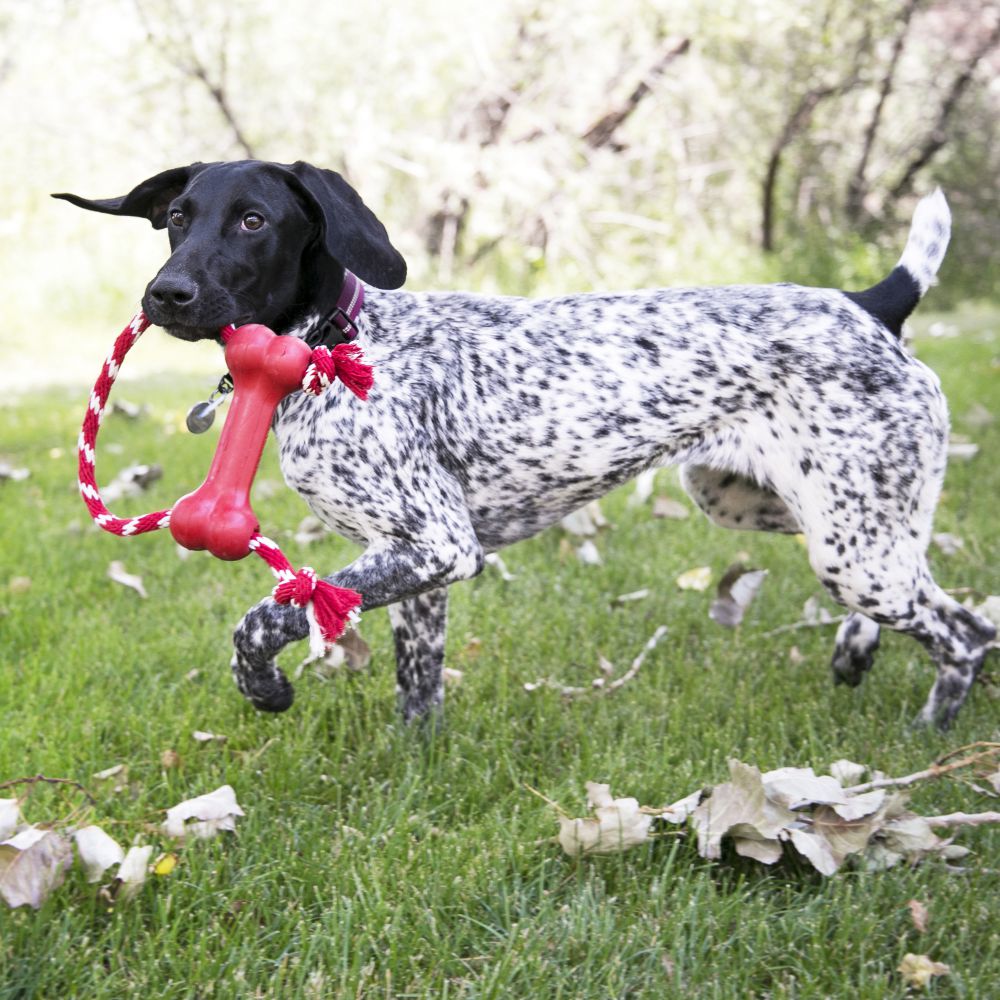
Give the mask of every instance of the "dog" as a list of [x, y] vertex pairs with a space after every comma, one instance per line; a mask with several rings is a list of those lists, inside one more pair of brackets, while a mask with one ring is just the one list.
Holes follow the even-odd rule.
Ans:
[[[145, 219], [168, 232], [172, 254], [144, 291], [143, 306], [150, 320], [182, 340], [218, 339], [221, 326], [255, 321], [315, 345], [356, 337], [377, 376], [367, 404], [344, 393], [292, 394], [279, 405], [273, 422], [284, 477], [328, 528], [364, 546], [361, 556], [326, 579], [363, 594], [363, 609], [387, 605], [396, 644], [398, 705], [405, 721], [423, 719], [442, 706], [448, 585], [480, 573], [486, 554], [538, 532], [649, 467], [679, 463], [685, 490], [712, 521], [730, 528], [804, 534], [811, 566], [831, 596], [850, 611], [835, 637], [834, 681], [856, 686], [871, 666], [882, 626], [909, 634], [928, 650], [938, 673], [917, 721], [948, 727], [963, 703], [997, 632], [992, 624], [942, 591], [930, 575], [925, 555], [946, 464], [949, 413], [937, 377], [901, 345], [901, 326], [934, 279], [950, 237], [950, 212], [940, 190], [919, 203], [900, 262], [881, 283], [858, 293], [783, 284], [580, 294], [541, 300], [459, 293], [401, 293], [407, 266], [377, 218], [341, 175], [306, 163], [237, 162], [186, 165], [151, 176], [124, 196], [100, 200], [55, 194], [87, 210]], [[235, 630], [232, 669], [238, 688], [259, 709], [282, 712], [292, 704], [293, 689], [274, 661], [279, 650], [308, 634], [305, 611], [267, 599], [250, 609]], [[339, 297], [354, 276], [365, 284], [365, 307], [355, 323], [346, 322]]]

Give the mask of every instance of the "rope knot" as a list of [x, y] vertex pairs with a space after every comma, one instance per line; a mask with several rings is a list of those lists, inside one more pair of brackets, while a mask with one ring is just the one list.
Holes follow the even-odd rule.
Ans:
[[305, 392], [318, 396], [336, 379], [340, 380], [347, 388], [362, 400], [366, 400], [373, 383], [372, 367], [362, 360], [362, 347], [352, 343], [337, 344], [332, 350], [322, 345], [314, 349], [303, 379], [302, 387]]
[[276, 602], [280, 604], [289, 604], [298, 608], [303, 608], [308, 605], [318, 584], [318, 580], [315, 571], [309, 567], [304, 567], [290, 577], [277, 584], [274, 588], [272, 593]]

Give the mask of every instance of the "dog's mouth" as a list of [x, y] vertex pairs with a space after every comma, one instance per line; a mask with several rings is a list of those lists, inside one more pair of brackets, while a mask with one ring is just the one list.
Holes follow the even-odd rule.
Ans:
[[[175, 338], [187, 342], [196, 342], [204, 340], [220, 340], [220, 333], [221, 327], [228, 324], [209, 327], [201, 326], [190, 326], [173, 323], [161, 324], [166, 333]], [[232, 325], [240, 325], [238, 322]]]

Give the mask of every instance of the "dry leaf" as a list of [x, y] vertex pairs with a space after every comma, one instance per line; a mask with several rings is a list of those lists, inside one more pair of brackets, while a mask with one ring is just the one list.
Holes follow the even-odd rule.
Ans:
[[0, 896], [12, 909], [26, 904], [38, 910], [49, 894], [63, 882], [66, 871], [72, 863], [72, 850], [69, 841], [56, 832], [31, 826], [0, 844]]
[[113, 865], [120, 864], [125, 856], [123, 849], [115, 840], [98, 826], [92, 825], [76, 830], [73, 834], [79, 857], [85, 871], [87, 881], [93, 883], [100, 881], [105, 871]]
[[740, 624], [747, 609], [756, 596], [767, 574], [767, 570], [748, 569], [740, 562], [730, 567], [720, 581], [717, 590], [717, 596], [710, 606], [709, 615], [713, 620], [726, 627], [735, 627]]
[[656, 497], [653, 505], [652, 512], [653, 516], [657, 518], [673, 519], [680, 520], [687, 519], [690, 515], [690, 511], [688, 507], [682, 503], [666, 495], [661, 495]]
[[4, 841], [15, 833], [21, 821], [18, 798], [10, 798], [8, 799], [0, 799], [0, 841]]
[[979, 451], [979, 445], [956, 437], [953, 437], [949, 443], [947, 450], [948, 459], [954, 460], [969, 461], [975, 457]]
[[607, 526], [607, 522], [602, 513], [598, 501], [594, 501], [561, 518], [562, 529], [571, 534], [582, 537], [590, 537], [596, 535], [599, 529]]
[[676, 580], [676, 585], [683, 590], [705, 591], [711, 583], [711, 567], [698, 567], [682, 573]]
[[729, 760], [730, 781], [712, 788], [711, 793], [690, 815], [697, 836], [699, 855], [714, 860], [721, 856], [721, 840], [727, 835], [759, 840], [776, 840], [780, 831], [798, 819], [793, 812], [767, 800], [761, 775], [758, 769], [735, 760]]
[[613, 799], [606, 784], [588, 782], [586, 786], [588, 795], [588, 803], [594, 810], [595, 816], [578, 819], [560, 817], [559, 843], [567, 854], [574, 856], [586, 854], [605, 854], [618, 852], [647, 841], [653, 816], [641, 812], [636, 798]]
[[187, 836], [206, 838], [215, 836], [219, 831], [234, 831], [236, 818], [246, 815], [236, 801], [234, 790], [230, 785], [224, 785], [212, 792], [180, 803], [168, 810], [162, 828], [166, 836], [181, 839]]
[[830, 765], [830, 774], [845, 787], [860, 783], [868, 769], [865, 765], [858, 764], [845, 759], [841, 759]]
[[181, 767], [182, 759], [178, 752], [172, 749], [166, 749], [161, 752], [160, 758], [161, 766], [165, 769], [175, 769]]
[[929, 913], [927, 907], [920, 901], [916, 899], [910, 899], [907, 905], [910, 911], [911, 919], [916, 930], [920, 933], [926, 932], [929, 918]]
[[153, 873], [158, 876], [162, 877], [170, 875], [176, 867], [178, 862], [178, 855], [173, 852], [169, 852], [160, 854], [152, 866]]
[[460, 685], [463, 679], [464, 675], [463, 671], [452, 668], [445, 667], [442, 671], [442, 678], [445, 685], [452, 687], [456, 687]]
[[121, 416], [130, 420], [135, 420], [149, 412], [150, 408], [148, 404], [138, 404], [122, 399], [117, 399], [111, 403], [110, 412], [115, 415]]
[[295, 542], [304, 546], [320, 540], [327, 536], [328, 532], [326, 528], [320, 520], [314, 516], [310, 515], [304, 518], [299, 524], [293, 537]]
[[932, 543], [947, 556], [954, 556], [964, 547], [965, 543], [963, 539], [953, 534], [947, 533], [937, 533], [932, 536]]
[[30, 471], [26, 468], [15, 468], [6, 462], [0, 462], [0, 481], [22, 481], [30, 476]]
[[612, 600], [612, 606], [622, 606], [626, 604], [641, 601], [648, 597], [650, 593], [650, 589], [642, 589], [637, 591], [627, 593], [618, 596]]
[[497, 571], [503, 581], [507, 582], [511, 582], [516, 579], [515, 575], [510, 573], [501, 557], [496, 553], [488, 553], [485, 557], [485, 563]]
[[108, 484], [100, 490], [105, 503], [115, 502], [123, 498], [139, 496], [163, 476], [162, 468], [155, 464], [149, 465], [136, 463], [125, 468]]
[[123, 562], [115, 560], [109, 566], [107, 575], [112, 581], [134, 590], [143, 598], [147, 598], [148, 596], [143, 584], [142, 578], [137, 575], [130, 574], [126, 571]]
[[947, 975], [951, 972], [949, 965], [931, 960], [928, 955], [918, 955], [907, 953], [900, 964], [898, 970], [908, 985], [916, 988], [923, 989], [927, 986], [931, 978]]
[[125, 771], [127, 765], [120, 763], [95, 773], [91, 776], [96, 780], [103, 781], [121, 774]]
[[980, 403], [976, 402], [970, 408], [962, 417], [962, 421], [969, 426], [976, 429], [981, 429], [991, 425], [995, 419], [993, 413]]
[[31, 589], [32, 585], [32, 581], [30, 577], [22, 576], [17, 576], [10, 578], [7, 587], [9, 593], [24, 593]]
[[213, 742], [220, 743], [224, 743], [228, 740], [228, 736], [221, 734], [217, 734], [205, 731], [200, 731], [196, 730], [192, 732], [192, 737], [196, 742], [203, 743], [209, 743]]
[[146, 880], [149, 864], [149, 860], [153, 850], [151, 845], [144, 846], [134, 846], [129, 849], [120, 865], [115, 881], [117, 886], [114, 897], [125, 901], [132, 899], [139, 892]]
[[576, 555], [579, 560], [586, 565], [599, 565], [603, 562], [599, 551], [596, 546], [592, 541], [588, 540], [576, 549]]
[[628, 500], [629, 506], [642, 506], [651, 496], [655, 485], [656, 469], [646, 469], [637, 476], [634, 481], [634, 490]]

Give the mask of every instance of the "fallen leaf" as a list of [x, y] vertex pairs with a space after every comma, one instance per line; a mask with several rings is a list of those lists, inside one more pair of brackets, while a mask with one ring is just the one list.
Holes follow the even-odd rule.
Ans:
[[74, 831], [73, 836], [77, 847], [77, 851], [86, 874], [87, 881], [93, 883], [100, 881], [105, 871], [113, 865], [120, 864], [125, 856], [123, 849], [114, 839], [98, 826], [91, 825]]
[[661, 495], [656, 497], [653, 504], [652, 513], [653, 517], [660, 518], [680, 520], [687, 519], [690, 515], [690, 511], [688, 507], [682, 503], [666, 495]]
[[587, 540], [575, 550], [578, 560], [586, 565], [599, 565], [603, 562], [599, 551], [594, 543], [589, 540]]
[[974, 443], [955, 438], [952, 438], [948, 445], [947, 452], [948, 458], [954, 460], [969, 461], [975, 457], [979, 451], [979, 445]]
[[372, 655], [370, 648], [356, 628], [352, 628], [342, 634], [335, 643], [327, 647], [320, 656], [309, 656], [299, 664], [294, 673], [294, 679], [301, 677], [306, 667], [310, 667], [315, 677], [321, 680], [330, 680], [343, 666], [353, 672], [360, 672], [369, 665]]
[[12, 836], [17, 829], [21, 821], [19, 801], [16, 797], [7, 799], [0, 799], [0, 842]]
[[718, 584], [717, 595], [710, 606], [709, 615], [716, 622], [727, 627], [735, 627], [740, 624], [747, 609], [756, 596], [767, 574], [767, 570], [748, 569], [741, 563], [736, 563], [728, 569]]
[[293, 537], [295, 542], [301, 545], [307, 545], [325, 538], [328, 534], [328, 530], [320, 520], [314, 516], [310, 515], [304, 518], [299, 524]]
[[657, 818], [670, 823], [679, 824], [684, 822], [699, 805], [704, 793], [699, 789], [684, 798], [665, 807], [657, 813]]
[[714, 860], [721, 856], [721, 841], [725, 835], [760, 840], [775, 840], [783, 829], [797, 820], [795, 814], [783, 807], [768, 801], [759, 769], [735, 760], [729, 760], [730, 781], [713, 787], [710, 793], [690, 815], [697, 837], [699, 855]]
[[166, 749], [161, 752], [160, 758], [161, 766], [165, 769], [175, 769], [181, 767], [182, 759], [178, 752], [172, 749]]
[[128, 901], [136, 896], [146, 881], [149, 865], [149, 860], [153, 850], [151, 845], [130, 847], [121, 863], [115, 880], [117, 887], [114, 898]]
[[22, 481], [30, 476], [30, 471], [26, 468], [16, 468], [5, 462], [0, 462], [0, 481]]
[[142, 578], [137, 575], [129, 574], [126, 570], [122, 562], [117, 560], [112, 562], [109, 566], [107, 575], [112, 581], [134, 590], [143, 598], [147, 598], [148, 596], [143, 584]]
[[822, 605], [817, 597], [814, 596], [807, 599], [803, 607], [801, 619], [803, 623], [810, 625], [816, 625], [833, 623], [834, 619], [830, 612]]
[[451, 687], [456, 687], [460, 685], [463, 679], [464, 675], [463, 671], [452, 668], [445, 667], [442, 671], [443, 683]]
[[189, 835], [201, 838], [214, 837], [219, 831], [234, 831], [236, 818], [246, 815], [236, 801], [234, 789], [229, 785], [224, 785], [212, 792], [180, 803], [168, 810], [162, 828], [166, 836], [181, 839]]
[[95, 773], [91, 776], [96, 780], [103, 781], [121, 774], [126, 768], [126, 764], [120, 763]]
[[995, 419], [993, 413], [980, 403], [976, 402], [970, 408], [962, 417], [963, 422], [974, 429], [981, 429], [991, 425]]
[[646, 469], [637, 476], [634, 481], [634, 489], [628, 500], [628, 505], [633, 507], [645, 504], [652, 494], [655, 485], [656, 469]]
[[676, 580], [676, 585], [683, 590], [705, 591], [711, 583], [711, 567], [698, 567], [682, 573]]
[[154, 464], [143, 464], [135, 463], [125, 468], [109, 483], [100, 490], [105, 503], [111, 503], [124, 498], [139, 496], [148, 489], [155, 482], [162, 478], [163, 471], [161, 466]]
[[176, 867], [178, 862], [178, 855], [172, 851], [167, 853], [161, 853], [152, 866], [153, 873], [158, 876], [162, 877], [170, 875]]
[[643, 589], [620, 595], [612, 600], [612, 606], [622, 606], [626, 604], [641, 601], [648, 597], [650, 593], [650, 589]]
[[607, 522], [600, 510], [599, 502], [595, 501], [576, 510], [562, 518], [560, 523], [564, 531], [580, 537], [590, 537], [596, 535], [599, 529], [606, 526]]
[[947, 533], [937, 533], [932, 536], [932, 543], [947, 556], [954, 556], [964, 547], [965, 543], [963, 539], [953, 534]]
[[7, 588], [10, 593], [24, 593], [31, 589], [32, 585], [31, 578], [24, 576], [15, 576], [8, 581]]
[[794, 645], [789, 649], [788, 654], [789, 662], [794, 666], [798, 666], [804, 663], [806, 658], [805, 657], [797, 646]]
[[920, 933], [926, 932], [929, 918], [929, 913], [927, 907], [920, 901], [916, 899], [910, 899], [907, 905], [910, 912], [912, 922], [916, 930]]
[[54, 831], [41, 829], [31, 826], [0, 844], [0, 897], [12, 908], [27, 905], [39, 910], [49, 894], [63, 882], [66, 871], [72, 862], [72, 849], [69, 841]]
[[653, 817], [641, 811], [636, 798], [615, 799], [611, 796], [608, 785], [588, 781], [587, 785], [588, 803], [596, 814], [592, 817], [575, 819], [566, 817], [559, 817], [560, 829], [558, 839], [565, 852], [572, 856], [615, 853], [644, 842], [648, 839], [649, 831]]
[[507, 582], [511, 582], [516, 579], [517, 575], [510, 573], [501, 557], [496, 553], [488, 553], [485, 557], [485, 563], [489, 566], [497, 571], [503, 581]]
[[985, 598], [975, 609], [978, 613], [984, 616], [996, 626], [1000, 629], [1000, 596], [994, 595], [990, 595]]
[[111, 405], [110, 412], [115, 415], [121, 416], [130, 420], [135, 420], [149, 412], [150, 408], [148, 404], [138, 404], [122, 399], [116, 399]]
[[830, 773], [842, 786], [847, 787], [860, 783], [868, 769], [865, 765], [855, 763], [845, 759], [841, 759], [830, 765]]
[[925, 989], [931, 978], [947, 975], [952, 971], [948, 965], [931, 960], [928, 955], [918, 955], [907, 953], [899, 965], [898, 970], [908, 985], [920, 989]]
[[797, 851], [810, 862], [817, 871], [826, 876], [834, 874], [841, 863], [836, 859], [828, 841], [822, 836], [814, 832], [792, 828], [788, 832], [789, 839]]
[[224, 743], [228, 740], [228, 736], [221, 734], [217, 734], [210, 732], [196, 730], [192, 732], [192, 737], [196, 742], [203, 743]]

